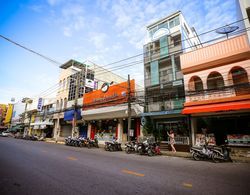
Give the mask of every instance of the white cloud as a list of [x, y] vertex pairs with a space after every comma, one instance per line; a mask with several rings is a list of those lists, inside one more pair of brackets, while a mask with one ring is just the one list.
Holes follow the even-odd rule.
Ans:
[[30, 9], [35, 12], [40, 13], [43, 11], [44, 7], [45, 6], [39, 5], [32, 5], [28, 7], [30, 8]]
[[47, 1], [50, 6], [54, 6], [59, 4], [60, 3], [64, 1], [62, 0], [47, 0]]
[[71, 27], [65, 27], [64, 26], [63, 31], [64, 36], [69, 37], [73, 36], [72, 35], [72, 32], [70, 28]]
[[94, 44], [94, 46], [98, 49], [104, 49], [105, 45], [105, 40], [106, 42], [107, 35], [103, 33], [91, 32], [89, 36], [90, 38], [90, 42]]

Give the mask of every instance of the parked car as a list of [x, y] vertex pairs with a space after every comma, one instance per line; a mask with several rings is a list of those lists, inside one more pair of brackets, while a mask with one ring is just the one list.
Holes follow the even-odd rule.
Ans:
[[12, 136], [14, 135], [8, 131], [5, 131], [1, 133], [2, 138], [3, 137], [7, 137]]

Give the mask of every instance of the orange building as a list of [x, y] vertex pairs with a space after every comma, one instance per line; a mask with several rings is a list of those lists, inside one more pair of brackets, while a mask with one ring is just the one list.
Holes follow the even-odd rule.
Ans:
[[181, 55], [181, 66], [184, 77], [184, 82], [186, 95], [186, 99], [182, 113], [190, 116], [191, 120], [192, 140], [192, 145], [197, 145], [201, 144], [202, 140], [201, 138], [203, 133], [201, 129], [205, 129], [210, 138], [209, 143], [219, 145], [224, 143], [227, 137], [229, 145], [236, 147], [241, 146], [246, 147], [250, 146], [250, 86], [249, 82], [250, 76], [250, 47], [246, 34], [242, 34], [193, 51]]
[[[107, 83], [104, 83], [101, 89], [97, 90], [84, 94], [83, 99], [83, 106], [82, 117], [84, 121], [88, 124], [88, 130], [87, 135], [92, 138], [97, 137], [100, 143], [104, 143], [105, 141], [112, 140], [115, 136], [119, 141], [123, 142], [127, 141], [128, 135], [132, 140], [141, 135], [140, 120], [140, 115], [142, 111], [142, 107], [137, 104], [133, 103], [131, 106], [131, 128], [132, 129], [128, 130], [128, 87], [129, 89], [128, 82], [122, 82], [111, 86]], [[130, 80], [130, 90], [131, 100], [135, 95], [135, 80]]]

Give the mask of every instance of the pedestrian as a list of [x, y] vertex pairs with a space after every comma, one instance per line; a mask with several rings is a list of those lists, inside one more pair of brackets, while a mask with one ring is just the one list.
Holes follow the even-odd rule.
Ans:
[[169, 142], [171, 146], [172, 152], [176, 152], [176, 150], [174, 146], [175, 141], [174, 138], [174, 134], [173, 130], [170, 130], [170, 132], [167, 132], [168, 135], [170, 139], [170, 142]]

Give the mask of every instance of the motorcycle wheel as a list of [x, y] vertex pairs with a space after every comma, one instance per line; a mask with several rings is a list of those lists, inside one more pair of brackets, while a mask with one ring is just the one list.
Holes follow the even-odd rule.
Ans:
[[152, 149], [148, 149], [147, 154], [148, 152], [148, 156], [153, 156], [153, 152]]
[[113, 146], [109, 146], [109, 151], [111, 152], [115, 151], [114, 150]]
[[143, 151], [140, 147], [140, 149], [138, 149], [139, 154], [142, 155], [143, 155]]
[[213, 153], [212, 155], [212, 159], [214, 163], [218, 163], [221, 162], [221, 159], [218, 153]]
[[198, 154], [194, 152], [192, 155], [193, 159], [197, 161], [201, 160]]
[[132, 153], [131, 152], [129, 148], [127, 147], [125, 147], [125, 152], [128, 154]]
[[106, 150], [104, 151], [108, 151], [109, 150], [108, 145], [105, 145], [104, 149]]

